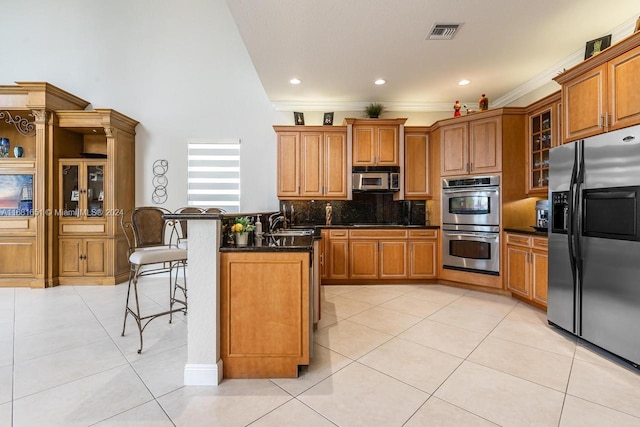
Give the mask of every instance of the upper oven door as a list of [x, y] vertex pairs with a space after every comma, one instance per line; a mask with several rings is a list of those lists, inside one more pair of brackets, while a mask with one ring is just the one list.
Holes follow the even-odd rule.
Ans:
[[493, 186], [489, 187], [473, 188], [468, 189], [462, 188], [447, 188], [443, 189], [443, 214], [442, 223], [447, 224], [491, 225], [499, 225], [499, 219], [500, 195], [498, 186]]

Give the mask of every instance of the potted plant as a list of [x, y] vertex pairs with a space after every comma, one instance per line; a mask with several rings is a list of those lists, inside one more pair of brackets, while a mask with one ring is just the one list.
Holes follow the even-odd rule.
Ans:
[[372, 118], [378, 118], [385, 108], [382, 104], [378, 103], [370, 103], [365, 109], [365, 113], [367, 117]]
[[255, 226], [251, 223], [249, 218], [245, 216], [241, 217], [235, 217], [234, 223], [231, 227], [230, 232], [234, 233], [236, 246], [247, 246], [248, 238], [248, 233], [254, 230]]

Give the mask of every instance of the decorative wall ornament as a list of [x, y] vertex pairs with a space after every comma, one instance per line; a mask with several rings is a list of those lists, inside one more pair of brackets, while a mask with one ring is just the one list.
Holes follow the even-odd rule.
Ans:
[[168, 170], [168, 161], [163, 159], [158, 159], [153, 164], [153, 169], [154, 177], [152, 181], [154, 186], [154, 190], [152, 195], [152, 199], [155, 204], [162, 204], [166, 202], [168, 197], [167, 192], [168, 179], [165, 175]]
[[13, 124], [19, 133], [25, 136], [35, 131], [35, 127], [34, 123], [29, 121], [29, 120], [18, 115], [12, 116], [9, 111], [5, 110], [6, 111], [0, 111], [0, 120], [4, 120], [8, 124]]

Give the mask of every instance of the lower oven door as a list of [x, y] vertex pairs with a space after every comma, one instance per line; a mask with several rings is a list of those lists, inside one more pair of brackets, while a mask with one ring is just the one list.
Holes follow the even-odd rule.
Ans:
[[493, 275], [499, 275], [500, 263], [500, 244], [499, 233], [492, 232], [457, 231], [443, 230], [443, 267], [447, 269], [461, 270]]

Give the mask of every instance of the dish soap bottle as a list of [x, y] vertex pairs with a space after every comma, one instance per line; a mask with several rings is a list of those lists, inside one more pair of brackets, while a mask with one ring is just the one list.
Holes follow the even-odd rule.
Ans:
[[260, 215], [258, 215], [256, 216], [255, 229], [255, 235], [259, 237], [261, 237], [263, 233], [262, 228], [262, 224], [260, 220]]

